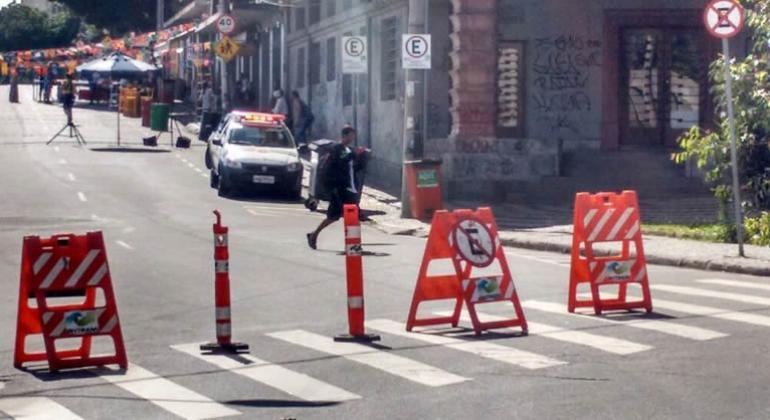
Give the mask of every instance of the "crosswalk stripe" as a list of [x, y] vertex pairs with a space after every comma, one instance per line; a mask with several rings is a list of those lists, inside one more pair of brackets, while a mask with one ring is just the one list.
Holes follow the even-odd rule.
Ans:
[[271, 337], [321, 352], [343, 357], [349, 360], [363, 364], [406, 379], [421, 384], [434, 387], [442, 386], [464, 382], [471, 379], [453, 374], [432, 366], [374, 348], [356, 343], [334, 342], [331, 338], [301, 330], [293, 330], [266, 334]]
[[[586, 317], [586, 318], [609, 323], [653, 331], [699, 341], [703, 341], [718, 338], [726, 337], [728, 334], [702, 328], [674, 323], [669, 321], [649, 320], [641, 320], [621, 321], [609, 319], [605, 317]], [[556, 303], [532, 300], [521, 303], [524, 307], [537, 310], [565, 315], [572, 315], [567, 312], [566, 306]]]
[[567, 363], [534, 353], [481, 340], [467, 340], [427, 333], [414, 333], [406, 331], [404, 324], [385, 319], [367, 321], [367, 327], [392, 335], [404, 337], [450, 348], [505, 363], [529, 369], [538, 369], [567, 364]]
[[733, 287], [740, 288], [761, 290], [766, 291], [770, 291], [770, 284], [760, 284], [752, 282], [738, 281], [733, 280], [717, 279], [705, 279], [696, 281], [700, 283], [720, 285]]
[[656, 298], [654, 301], [654, 307], [689, 314], [694, 315], [720, 319], [766, 327], [770, 327], [770, 316], [736, 311], [732, 311], [720, 308], [690, 304], [687, 303], [664, 300]]
[[48, 420], [52, 419], [61, 420], [82, 420], [82, 418], [75, 414], [67, 408], [48, 398], [42, 397], [19, 397], [17, 398], [0, 398], [0, 412], [4, 412], [12, 419], [37, 420]]
[[185, 419], [206, 419], [239, 415], [241, 413], [171, 381], [141, 367], [131, 363], [124, 374], [104, 374], [100, 376], [104, 379], [133, 394], [152, 403], [169, 412]]
[[261, 360], [251, 355], [245, 354], [238, 355], [239, 359], [247, 360], [245, 364], [227, 355], [217, 354], [201, 354], [198, 343], [172, 345], [173, 349], [192, 356], [223, 369], [279, 390], [306, 401], [319, 402], [339, 402], [360, 399], [360, 396], [308, 376], [269, 362]]
[[[624, 340], [581, 331], [569, 330], [546, 324], [528, 321], [529, 334], [593, 348], [615, 354], [626, 355], [640, 352], [652, 349], [654, 347], [626, 340]], [[506, 318], [481, 312], [477, 312], [479, 316], [486, 320], [493, 321], [503, 320]], [[463, 311], [461, 318], [464, 322], [469, 322], [470, 318], [467, 312]], [[436, 313], [440, 316], [451, 316], [450, 311]]]
[[770, 306], [770, 298], [766, 298], [755, 296], [726, 292], [722, 292], [697, 288], [684, 286], [664, 285], [649, 286], [655, 290], [701, 297], [707, 297], [735, 301], [743, 303], [753, 304], [765, 306]]

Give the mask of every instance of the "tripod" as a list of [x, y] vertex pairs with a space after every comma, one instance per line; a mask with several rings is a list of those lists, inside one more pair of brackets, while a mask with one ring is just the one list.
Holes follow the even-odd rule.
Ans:
[[73, 138], [74, 137], [79, 145], [85, 145], [86, 141], [77, 127], [73, 122], [68, 122], [65, 126], [54, 135], [46, 144], [47, 146], [51, 143], [65, 131], [69, 128], [69, 133], [68, 138]]

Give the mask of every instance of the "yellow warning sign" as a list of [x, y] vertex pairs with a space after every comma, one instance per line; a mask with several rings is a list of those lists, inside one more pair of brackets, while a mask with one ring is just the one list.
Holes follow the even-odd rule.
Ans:
[[223, 36], [221, 40], [216, 44], [215, 49], [215, 53], [220, 57], [226, 62], [228, 62], [234, 58], [237, 55], [241, 48], [240, 45], [227, 36]]

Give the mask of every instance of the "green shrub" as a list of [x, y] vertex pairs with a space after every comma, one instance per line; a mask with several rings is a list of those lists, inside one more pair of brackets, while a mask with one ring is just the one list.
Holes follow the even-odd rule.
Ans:
[[762, 212], [760, 216], [746, 218], [744, 225], [747, 242], [757, 245], [766, 246], [770, 246], [770, 212]]

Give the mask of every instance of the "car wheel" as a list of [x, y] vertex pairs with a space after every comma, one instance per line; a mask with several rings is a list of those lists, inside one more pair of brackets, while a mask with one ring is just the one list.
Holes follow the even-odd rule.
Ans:
[[295, 190], [293, 190], [289, 193], [288, 198], [292, 201], [297, 201], [301, 200], [302, 196], [302, 190], [303, 189], [299, 188]]
[[218, 176], [214, 171], [212, 167], [210, 170], [210, 177], [209, 175], [210, 181], [210, 187], [213, 188], [218, 188], [219, 182], [219, 178]]
[[227, 196], [229, 193], [230, 187], [229, 183], [220, 168], [220, 172], [218, 177], [218, 195], [222, 197]]
[[212, 169], [213, 167], [213, 163], [210, 154], [210, 148], [207, 147], [205, 154], [205, 165], [207, 169]]

